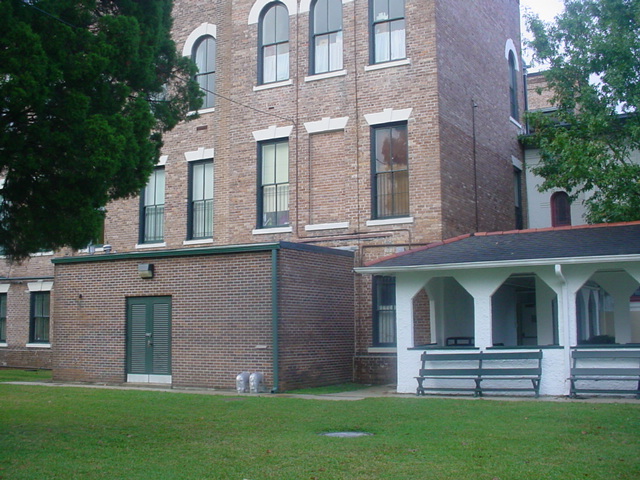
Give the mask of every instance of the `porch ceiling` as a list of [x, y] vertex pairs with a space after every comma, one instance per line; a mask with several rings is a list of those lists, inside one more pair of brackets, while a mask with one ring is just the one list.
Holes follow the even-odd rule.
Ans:
[[607, 224], [551, 229], [527, 230], [505, 232], [481, 233], [466, 235], [387, 257], [355, 270], [359, 273], [376, 273], [463, 268], [477, 268], [493, 266], [538, 265], [561, 263], [580, 263], [640, 261], [640, 222]]

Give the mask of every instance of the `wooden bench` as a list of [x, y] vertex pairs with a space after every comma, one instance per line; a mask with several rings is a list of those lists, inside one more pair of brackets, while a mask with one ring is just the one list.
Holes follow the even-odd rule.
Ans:
[[[576, 398], [578, 394], [633, 394], [640, 399], [640, 351], [620, 350], [585, 350], [573, 349], [570, 377], [570, 398]], [[621, 382], [634, 382], [634, 389], [624, 388], [595, 388], [592, 383], [598, 381]], [[605, 366], [606, 360], [614, 360], [617, 359], [627, 359], [629, 364], [625, 366]], [[582, 388], [577, 386], [576, 382], [589, 381], [588, 385]]]
[[[491, 352], [457, 353], [429, 353], [425, 351], [421, 356], [422, 366], [416, 379], [418, 383], [417, 395], [425, 395], [426, 391], [446, 392], [451, 391], [471, 391], [476, 396], [481, 396], [486, 392], [533, 391], [538, 398], [540, 385], [542, 350], [530, 352]], [[437, 386], [431, 387], [425, 387], [423, 382], [427, 379], [465, 380], [474, 380], [474, 385], [465, 387], [460, 386], [446, 387]], [[531, 380], [532, 387], [504, 387], [500, 386], [484, 387], [481, 383], [485, 380]], [[436, 364], [448, 368], [435, 368], [429, 365]]]

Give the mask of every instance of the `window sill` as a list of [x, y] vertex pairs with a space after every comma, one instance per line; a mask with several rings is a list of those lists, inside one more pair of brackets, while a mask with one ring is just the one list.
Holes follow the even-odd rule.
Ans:
[[371, 354], [393, 354], [397, 353], [397, 348], [395, 347], [369, 347], [367, 351]]
[[344, 229], [349, 228], [349, 222], [343, 222], [339, 223], [331, 223], [321, 224], [305, 225], [305, 231], [316, 231], [325, 230]]
[[315, 74], [305, 77], [304, 80], [305, 82], [309, 82], [321, 80], [331, 78], [339, 77], [347, 75], [347, 71], [343, 69], [343, 70], [332, 71], [319, 74]]
[[265, 228], [256, 229], [252, 230], [252, 234], [255, 235], [277, 234], [282, 233], [292, 233], [292, 228], [293, 227], [289, 226], [287, 227]]
[[195, 111], [191, 111], [187, 113], [187, 117], [191, 117], [193, 116], [211, 113], [215, 113], [215, 107], [209, 107], [211, 108], [206, 108], [199, 110]]
[[49, 343], [27, 343], [26, 346], [26, 348], [36, 348], [49, 349], [51, 348], [51, 344]]
[[199, 239], [187, 240], [183, 241], [183, 245], [195, 245], [208, 244], [213, 243], [213, 238], [205, 238], [203, 239]]
[[6, 342], [0, 342], [0, 348], [4, 348], [9, 346], [8, 345]]
[[166, 247], [166, 242], [161, 242], [163, 243], [156, 243], [140, 244], [136, 244], [135, 248], [138, 249], [149, 249]]
[[271, 89], [276, 88], [293, 85], [293, 83], [291, 79], [288, 80], [279, 82], [275, 82], [261, 85], [254, 86], [253, 89], [254, 92]]
[[370, 227], [377, 226], [383, 226], [401, 224], [410, 224], [414, 223], [414, 217], [400, 217], [398, 218], [392, 218], [376, 220], [370, 220], [366, 222], [366, 226]]
[[376, 64], [368, 65], [364, 67], [365, 72], [372, 71], [389, 68], [392, 68], [400, 66], [410, 65], [412, 61], [408, 58], [399, 60], [382, 63]]

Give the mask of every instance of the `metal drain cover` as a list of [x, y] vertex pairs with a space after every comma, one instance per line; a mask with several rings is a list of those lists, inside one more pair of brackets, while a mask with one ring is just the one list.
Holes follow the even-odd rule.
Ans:
[[370, 436], [374, 435], [372, 433], [362, 432], [331, 432], [327, 433], [324, 433], [320, 435], [331, 437], [344, 438], [353, 438], [365, 436]]

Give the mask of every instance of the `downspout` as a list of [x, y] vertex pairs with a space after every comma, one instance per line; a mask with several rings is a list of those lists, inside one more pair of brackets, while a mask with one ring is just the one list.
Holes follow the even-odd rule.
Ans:
[[272, 357], [273, 379], [273, 387], [270, 393], [278, 393], [279, 389], [279, 354], [278, 331], [278, 271], [277, 254], [279, 249], [275, 248], [271, 250], [271, 306], [272, 328]]

